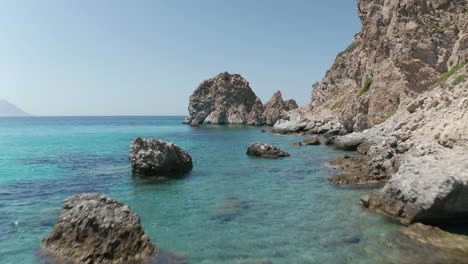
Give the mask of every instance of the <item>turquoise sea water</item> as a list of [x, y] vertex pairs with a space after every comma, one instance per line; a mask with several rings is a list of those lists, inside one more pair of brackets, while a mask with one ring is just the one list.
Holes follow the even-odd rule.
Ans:
[[[268, 259], [273, 263], [393, 263], [384, 243], [384, 237], [400, 226], [359, 206], [359, 196], [372, 190], [368, 188], [339, 187], [327, 183], [326, 179], [335, 173], [325, 165], [345, 153], [325, 146], [291, 147], [291, 143], [302, 140], [303, 136], [260, 133], [259, 128], [214, 126], [195, 128], [180, 124], [183, 117], [36, 117], [32, 118], [0, 118], [0, 263], [41, 263], [34, 253], [43, 238], [49, 234], [60, 211], [63, 199], [80, 192], [100, 192], [126, 203], [141, 216], [143, 228], [155, 244], [167, 251], [187, 254], [189, 263], [239, 263], [245, 260]], [[174, 142], [189, 151], [194, 161], [194, 170], [184, 178], [175, 180], [143, 179], [132, 176], [128, 154], [130, 144], [135, 136], [151, 137]], [[268, 160], [250, 157], [245, 154], [248, 145], [256, 140], [271, 143], [291, 153], [291, 157], [275, 160]]]

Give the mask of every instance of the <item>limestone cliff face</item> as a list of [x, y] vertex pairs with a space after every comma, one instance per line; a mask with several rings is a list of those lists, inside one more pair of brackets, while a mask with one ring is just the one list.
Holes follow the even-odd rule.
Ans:
[[328, 71], [322, 81], [313, 85], [312, 101], [313, 111], [317, 113], [326, 109], [334, 111], [336, 116], [348, 132], [359, 131], [383, 122], [389, 114], [395, 111], [403, 100], [413, 98], [429, 89], [440, 77], [444, 73], [468, 60], [468, 2], [449, 0], [358, 0], [358, 8], [363, 28], [354, 38], [351, 45], [336, 57], [334, 64]]

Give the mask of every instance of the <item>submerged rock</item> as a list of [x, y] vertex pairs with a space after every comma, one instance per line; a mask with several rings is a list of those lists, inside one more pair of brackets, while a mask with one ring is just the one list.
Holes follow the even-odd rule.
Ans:
[[250, 207], [249, 206], [248, 202], [237, 199], [228, 199], [216, 204], [215, 208], [214, 219], [222, 221], [230, 221], [234, 219], [236, 217], [240, 215], [246, 210]]
[[132, 164], [132, 169], [135, 174], [146, 176], [156, 176], [162, 173], [181, 173], [190, 171], [193, 166], [191, 157], [186, 150], [183, 149], [174, 144], [155, 139], [142, 139], [141, 137], [137, 137], [131, 144], [129, 158]]
[[141, 263], [151, 258], [159, 253], [159, 249], [153, 245], [142, 229], [139, 216], [132, 212], [129, 206], [101, 194], [80, 194], [67, 198], [64, 202], [62, 210], [51, 234], [43, 240], [42, 250], [60, 262], [83, 263], [120, 264], [135, 263]]
[[264, 158], [278, 158], [288, 156], [290, 156], [290, 154], [281, 150], [273, 145], [260, 142], [255, 142], [257, 143], [252, 143], [249, 147], [247, 151], [247, 154], [252, 156], [256, 156]]
[[400, 229], [400, 230], [390, 234], [386, 239], [390, 247], [398, 249], [400, 252], [401, 258], [399, 263], [410, 264], [433, 264], [437, 263], [444, 264], [459, 264], [468, 263], [468, 237], [463, 235], [453, 234], [442, 230], [436, 227], [429, 226], [419, 223], [408, 226]]

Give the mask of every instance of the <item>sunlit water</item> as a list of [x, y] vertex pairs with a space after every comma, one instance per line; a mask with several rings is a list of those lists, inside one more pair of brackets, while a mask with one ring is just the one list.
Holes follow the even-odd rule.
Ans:
[[[155, 244], [167, 251], [187, 254], [189, 263], [240, 263], [245, 260], [267, 259], [274, 263], [387, 263], [389, 258], [383, 238], [399, 226], [359, 206], [359, 195], [370, 192], [369, 188], [338, 187], [327, 183], [326, 179], [335, 173], [325, 165], [345, 153], [323, 146], [291, 147], [291, 143], [302, 140], [303, 136], [260, 133], [259, 128], [214, 126], [195, 128], [181, 124], [182, 117], [79, 117], [41, 118], [0, 118], [0, 263], [40, 263], [34, 252], [43, 238], [49, 234], [60, 212], [62, 202], [66, 197], [83, 192], [100, 192], [126, 203], [141, 216], [143, 228]], [[193, 171], [181, 179], [173, 180], [141, 179], [132, 176], [128, 154], [130, 143], [135, 136], [152, 137], [173, 142], [188, 150], [194, 161]], [[256, 140], [271, 143], [290, 153], [291, 157], [275, 160], [269, 160], [250, 157], [245, 154], [248, 145]]]

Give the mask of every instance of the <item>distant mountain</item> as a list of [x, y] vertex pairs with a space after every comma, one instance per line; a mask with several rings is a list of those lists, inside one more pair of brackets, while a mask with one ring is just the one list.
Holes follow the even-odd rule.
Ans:
[[30, 116], [29, 114], [25, 112], [21, 109], [16, 106], [5, 100], [0, 100], [0, 117], [5, 117], [24, 116]]

